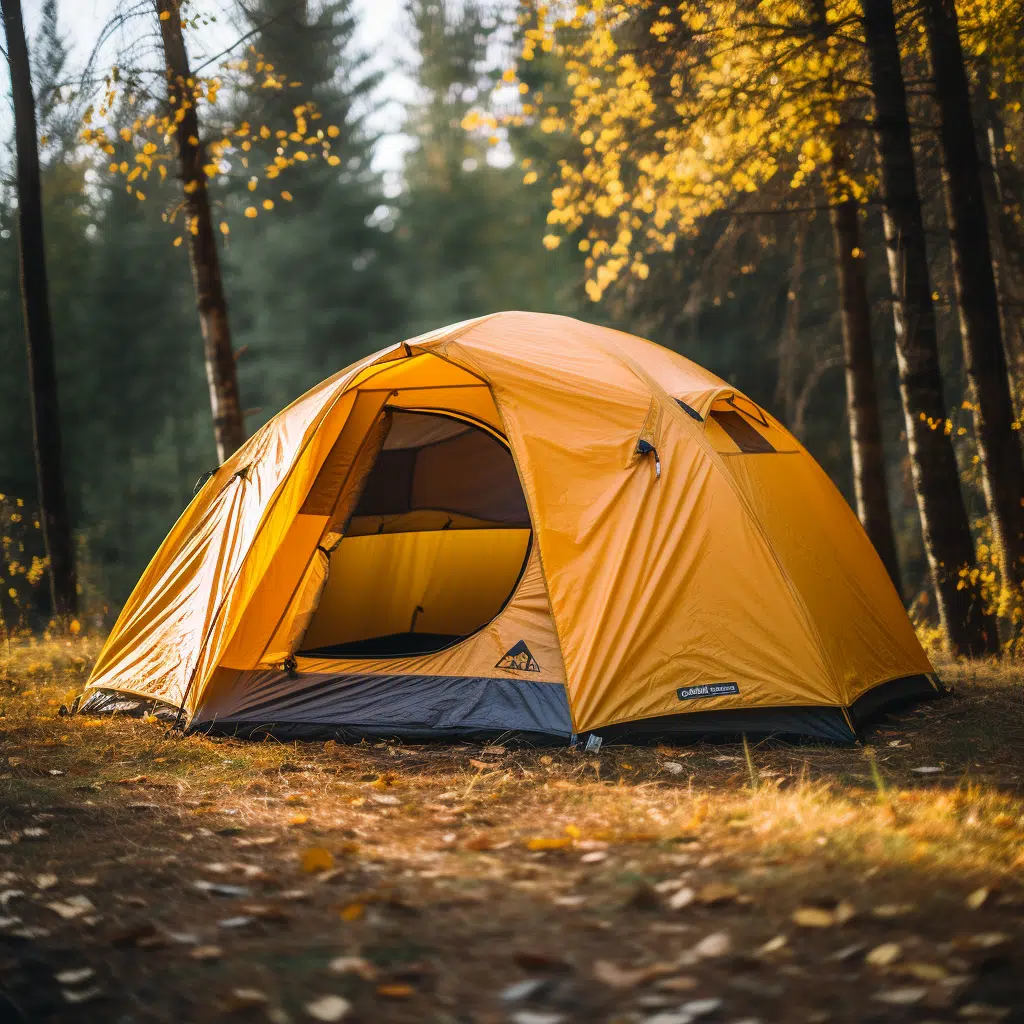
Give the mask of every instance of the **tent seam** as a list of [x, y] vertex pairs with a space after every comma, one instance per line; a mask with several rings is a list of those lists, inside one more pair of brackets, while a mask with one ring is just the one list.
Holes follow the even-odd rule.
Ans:
[[340, 392], [318, 416], [310, 427], [288, 469], [268, 501], [250, 542], [217, 609], [211, 619], [199, 648], [196, 664], [181, 699], [180, 711], [184, 713], [186, 702], [197, 677], [202, 658], [214, 630], [243, 569], [258, 539], [290, 478], [295, 466], [303, 455], [327, 417], [334, 409], [336, 405], [347, 392], [347, 388], [343, 387]]

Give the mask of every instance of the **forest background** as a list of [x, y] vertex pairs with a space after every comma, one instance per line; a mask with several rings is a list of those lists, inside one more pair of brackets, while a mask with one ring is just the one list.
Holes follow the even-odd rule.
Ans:
[[[858, 244], [846, 250], [864, 278], [889, 511], [902, 596], [923, 628], [936, 624], [935, 580], [922, 532], [915, 458], [900, 397], [899, 316], [886, 255], [886, 186], [870, 145], [877, 98], [866, 85], [859, 9], [822, 4], [820, 33], [814, 5], [648, 4], [521, 5], [474, 0], [410, 0], [391, 31], [408, 43], [401, 113], [391, 116], [402, 143], [380, 139], [387, 69], [363, 44], [353, 0], [242, 0], [217, 6], [217, 35], [238, 43], [202, 74], [223, 77], [219, 98], [202, 110], [204, 141], [294, 129], [296, 102], [331, 126], [331, 161], [292, 161], [271, 179], [251, 173], [240, 144], [226, 150], [210, 183], [247, 434], [309, 387], [370, 350], [442, 325], [501, 309], [530, 309], [582, 317], [646, 336], [710, 368], [777, 415], [803, 441], [861, 515], [852, 454], [843, 315], [849, 265], [837, 256], [836, 209], [852, 208]], [[163, 70], [152, 3], [125, 4], [131, 46], [116, 57], [128, 85], [111, 84], [101, 59], [80, 67], [92, 40], [69, 42], [57, 0], [41, 0], [30, 49], [40, 136], [46, 238], [67, 487], [76, 550], [82, 621], [99, 630], [109, 623], [201, 477], [217, 463], [201, 337], [180, 214], [182, 183], [173, 172], [135, 180], [139, 111], [160, 109], [159, 89], [131, 69]], [[941, 408], [926, 428], [952, 447], [974, 550], [953, 570], [1008, 622], [1017, 598], [1002, 594], [977, 440], [977, 400], [966, 371], [943, 172], [942, 125], [921, 5], [899, 3], [892, 9], [899, 33], [941, 380]], [[1000, 306], [1001, 334], [1019, 463], [1024, 183], [1017, 155], [1021, 132], [1020, 6], [1007, 0], [977, 0], [957, 6]], [[0, 141], [0, 424], [0, 613], [6, 626], [36, 624], [49, 615], [39, 530], [25, 343], [19, 294], [13, 144]], [[185, 44], [211, 31], [208, 10], [186, 4]], [[658, 162], [675, 151], [691, 162], [683, 185]], [[102, 146], [89, 136], [97, 103], [108, 108]], [[267, 65], [286, 80], [286, 89], [267, 88]], [[743, 54], [756, 53], [757, 72], [743, 78]]]

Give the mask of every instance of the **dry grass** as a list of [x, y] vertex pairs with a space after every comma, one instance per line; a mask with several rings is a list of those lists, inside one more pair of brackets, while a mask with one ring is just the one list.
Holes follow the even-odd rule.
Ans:
[[[237, 1013], [258, 1020], [311, 1020], [304, 1004], [321, 994], [340, 994], [353, 1005], [347, 1021], [438, 1021], [536, 1020], [645, 1022], [692, 999], [722, 999], [712, 1019], [781, 1021], [1023, 1019], [1020, 930], [1024, 915], [1024, 672], [1001, 666], [950, 667], [944, 674], [957, 695], [882, 722], [856, 750], [766, 743], [751, 746], [611, 747], [598, 754], [473, 746], [249, 742], [169, 735], [160, 723], [56, 714], [82, 684], [96, 644], [82, 641], [15, 646], [0, 656], [0, 837], [5, 886], [26, 893], [1, 902], [0, 915], [21, 919], [0, 926], [0, 984], [33, 1020], [206, 1021]], [[81, 965], [96, 973], [66, 990], [100, 989], [90, 1001], [70, 1006], [53, 972]], [[66, 921], [46, 904], [85, 894], [95, 908]], [[539, 982], [530, 1000], [502, 1001], [502, 989], [531, 977]], [[332, 957], [365, 957], [364, 976], [329, 972]], [[728, 950], [715, 957], [692, 952], [708, 935], [728, 935]], [[196, 889], [196, 881], [244, 886], [246, 895], [218, 895]], [[268, 1002], [245, 1010], [237, 988], [262, 992]], [[899, 947], [873, 959], [864, 957], [887, 942]], [[221, 950], [197, 961], [196, 946]]]

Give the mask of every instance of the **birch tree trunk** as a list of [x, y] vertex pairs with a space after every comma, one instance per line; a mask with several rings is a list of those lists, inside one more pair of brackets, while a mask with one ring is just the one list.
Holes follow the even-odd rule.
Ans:
[[222, 464], [244, 441], [246, 436], [240, 402], [235, 359], [232, 347], [226, 299], [224, 294], [216, 239], [208, 196], [204, 148], [200, 141], [198, 120], [187, 53], [181, 27], [180, 0], [155, 0], [158, 15], [167, 75], [168, 100], [173, 114], [177, 119], [177, 135], [186, 219], [186, 237], [204, 345], [205, 361], [218, 459]]
[[901, 396], [917, 504], [939, 617], [954, 655], [971, 657], [999, 652], [996, 620], [986, 612], [978, 589], [959, 577], [960, 570], [975, 568], [976, 558], [952, 443], [943, 428], [947, 414], [939, 362], [936, 324], [904, 81], [892, 0], [862, 0], [865, 34], [875, 106], [874, 133], [882, 187], [883, 214], [892, 297]]

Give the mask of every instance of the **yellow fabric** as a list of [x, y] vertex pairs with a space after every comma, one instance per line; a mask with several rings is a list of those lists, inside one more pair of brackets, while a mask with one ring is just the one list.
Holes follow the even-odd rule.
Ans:
[[522, 529], [496, 529], [488, 530], [443, 530], [350, 537], [342, 541], [331, 555], [327, 583], [302, 644], [308, 649], [409, 631], [415, 614], [415, 632], [460, 635], [472, 633], [494, 617], [509, 597], [523, 569], [530, 531]]
[[[849, 506], [814, 460], [804, 453], [804, 457], [750, 455], [728, 461], [729, 468], [762, 525], [784, 572], [790, 577], [816, 626], [817, 639], [842, 703], [849, 705], [875, 682], [898, 676], [932, 671], [894, 588], [878, 585], [886, 577], [885, 568]], [[833, 543], [838, 534], [843, 543]]]
[[[344, 392], [347, 381], [361, 368], [362, 362], [317, 386], [261, 428], [213, 474], [168, 535], [126, 603], [90, 675], [90, 686], [112, 688], [181, 704], [187, 692], [193, 702], [208, 676], [208, 653], [214, 623], [224, 618], [242, 558], [248, 553], [274, 492], [288, 479], [306, 437], [313, 435], [323, 415]], [[275, 539], [267, 537], [258, 549], [265, 553]], [[381, 357], [377, 353], [364, 362], [368, 364]]]
[[[810, 456], [783, 427], [714, 375], [650, 342], [567, 318], [527, 313], [503, 313], [456, 325], [383, 351], [329, 379], [273, 419], [215, 474], [172, 530], [124, 608], [88, 684], [156, 696], [186, 708], [229, 708], [235, 671], [275, 665], [297, 649], [320, 600], [327, 560], [316, 548], [329, 533], [328, 491], [339, 486], [339, 509], [358, 490], [347, 470], [385, 407], [443, 411], [484, 424], [508, 438], [533, 522], [534, 542], [529, 567], [507, 608], [483, 630], [447, 651], [412, 658], [328, 663], [331, 670], [504, 675], [495, 665], [514, 643], [524, 638], [543, 669], [540, 680], [566, 683], [575, 732], [656, 715], [751, 706], [846, 705], [881, 681], [931, 670], [891, 584], [850, 509]], [[773, 453], [743, 454], [707, 413], [715, 407], [736, 409], [778, 449]], [[738, 682], [740, 694], [681, 704], [675, 688], [722, 681]], [[640, 437], [656, 445], [663, 472], [656, 480], [653, 458], [635, 453]], [[325, 464], [324, 489], [307, 515], [300, 512]], [[680, 398], [704, 417], [699, 423], [674, 401]], [[318, 666], [300, 658], [299, 673]], [[459, 531], [466, 538], [491, 532]]]

